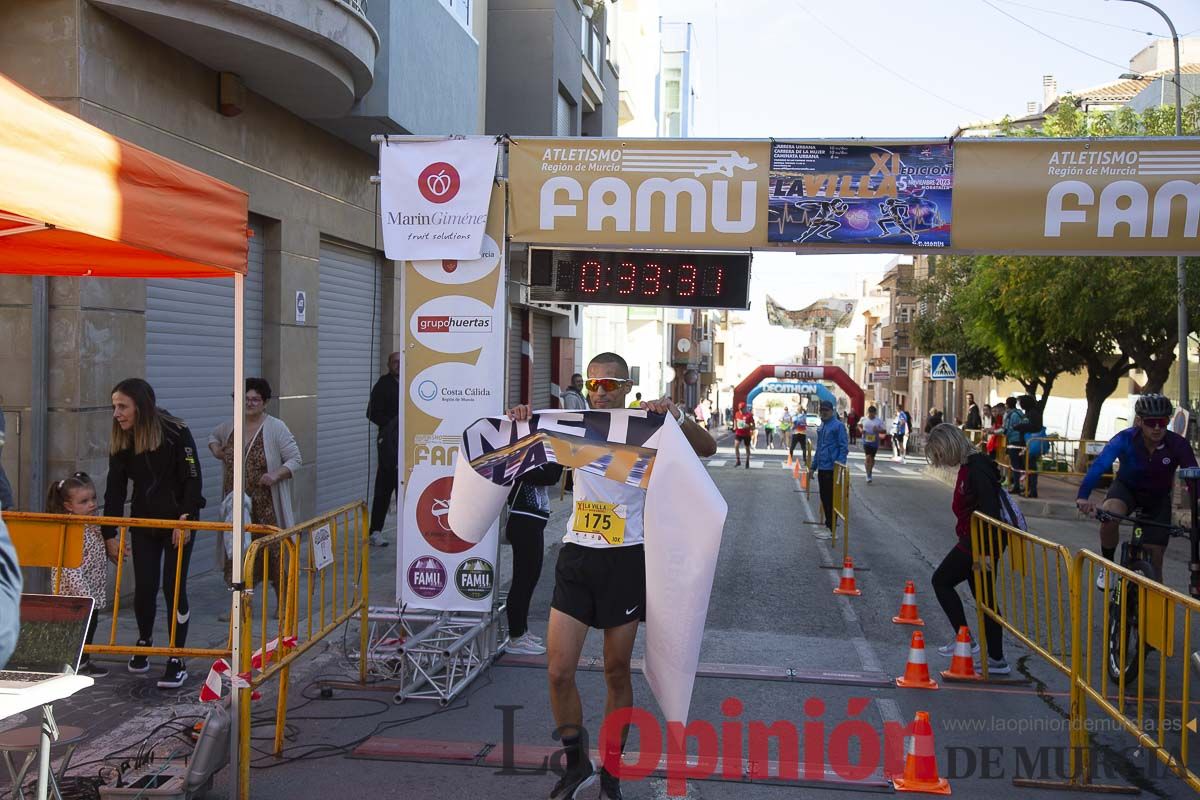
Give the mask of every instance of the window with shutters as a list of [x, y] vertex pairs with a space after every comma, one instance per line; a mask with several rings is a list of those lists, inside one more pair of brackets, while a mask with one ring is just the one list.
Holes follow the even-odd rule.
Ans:
[[555, 136], [575, 136], [575, 113], [576, 105], [561, 89], [557, 96], [556, 105]]

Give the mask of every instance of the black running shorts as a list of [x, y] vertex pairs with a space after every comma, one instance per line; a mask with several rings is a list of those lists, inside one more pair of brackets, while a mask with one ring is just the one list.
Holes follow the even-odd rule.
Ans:
[[[1115, 498], [1121, 500], [1126, 506], [1128, 516], [1133, 516], [1135, 511], [1140, 511], [1144, 518], [1166, 525], [1170, 525], [1172, 500], [1171, 493], [1158, 494], [1135, 490], [1119, 480], [1113, 480], [1105, 499]], [[1168, 529], [1147, 524], [1143, 529], [1142, 540], [1144, 544], [1167, 546], [1170, 538]]]
[[556, 564], [552, 607], [594, 628], [604, 629], [617, 627], [636, 620], [645, 621], [645, 557], [643, 545], [597, 548], [568, 543], [563, 545]]

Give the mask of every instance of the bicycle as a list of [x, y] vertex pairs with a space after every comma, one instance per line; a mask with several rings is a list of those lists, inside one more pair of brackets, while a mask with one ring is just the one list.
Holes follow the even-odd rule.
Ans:
[[[1189, 588], [1192, 597], [1200, 597], [1200, 521], [1198, 517], [1197, 484], [1200, 480], [1200, 468], [1183, 468], [1178, 471], [1178, 477], [1188, 484], [1192, 524], [1188, 527], [1166, 524], [1147, 519], [1137, 511], [1132, 517], [1096, 508], [1095, 515], [1099, 521], [1122, 521], [1132, 523], [1133, 529], [1129, 541], [1120, 544], [1118, 565], [1153, 581], [1161, 583], [1161, 573], [1155, 567], [1148, 551], [1142, 543], [1143, 527], [1148, 526], [1166, 529], [1170, 538], [1189, 537], [1191, 546], [1189, 565], [1191, 579]], [[1136, 679], [1138, 667], [1138, 594], [1135, 587], [1128, 586], [1129, 582], [1109, 573], [1110, 592], [1107, 669], [1111, 678], [1117, 682], [1124, 674], [1126, 682]], [[1125, 656], [1123, 665], [1121, 660], [1122, 609], [1125, 605]]]

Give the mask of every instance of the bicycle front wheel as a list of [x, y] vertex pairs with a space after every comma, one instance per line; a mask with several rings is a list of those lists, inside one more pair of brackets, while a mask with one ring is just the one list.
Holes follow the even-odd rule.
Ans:
[[[1127, 686], [1136, 679], [1139, 669], [1139, 649], [1140, 633], [1138, 625], [1138, 592], [1137, 585], [1110, 572], [1108, 577], [1113, 583], [1110, 597], [1107, 664], [1110, 678], [1118, 682], [1123, 674]], [[1139, 561], [1129, 564], [1127, 568], [1149, 580], [1156, 580], [1155, 570], [1149, 562]], [[1126, 608], [1124, 624], [1122, 628], [1122, 606]], [[1120, 649], [1124, 637], [1124, 659]]]

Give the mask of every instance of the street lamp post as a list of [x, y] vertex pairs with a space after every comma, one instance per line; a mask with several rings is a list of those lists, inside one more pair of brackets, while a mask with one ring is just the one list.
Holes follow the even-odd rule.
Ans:
[[[1187, 278], [1185, 260], [1183, 256], [1177, 256], [1177, 304], [1179, 383], [1180, 405], [1190, 411], [1188, 343], [1189, 329], [1186, 295]], [[1162, 9], [1147, 0], [1119, 0], [1146, 6], [1160, 15], [1170, 29], [1174, 50], [1175, 116], [1175, 135], [1180, 138], [1183, 134], [1182, 119], [1182, 98], [1179, 36], [1171, 19]]]

